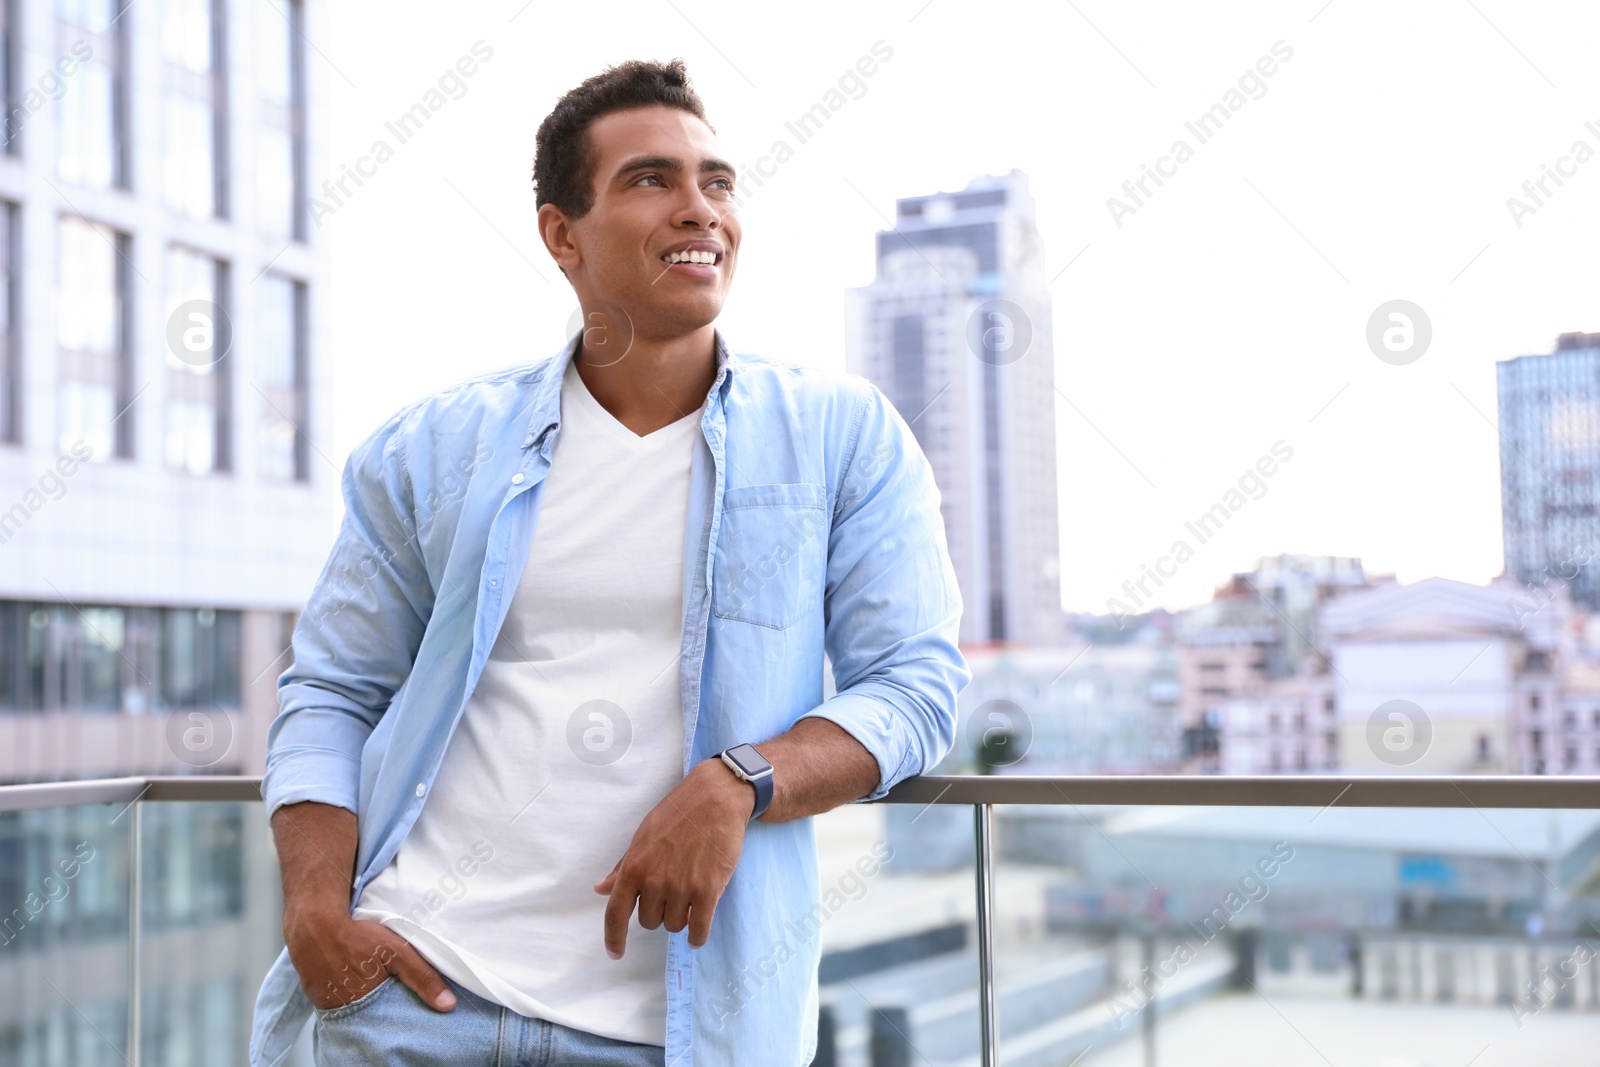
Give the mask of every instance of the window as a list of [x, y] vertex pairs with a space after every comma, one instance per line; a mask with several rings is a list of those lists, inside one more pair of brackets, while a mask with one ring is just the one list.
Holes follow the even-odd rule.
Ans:
[[239, 702], [239, 612], [201, 608], [197, 609], [164, 609], [162, 615], [161, 699], [166, 707], [186, 707]]
[[241, 612], [209, 608], [169, 608], [0, 601], [0, 712], [89, 711], [140, 713], [190, 707], [237, 707], [241, 699]]
[[293, 662], [292, 651], [292, 639], [294, 630], [300, 614], [292, 611], [272, 613], [270, 646], [277, 651], [277, 655], [269, 665], [281, 671]]
[[254, 175], [258, 193], [258, 222], [262, 233], [281, 240], [305, 240], [304, 193], [305, 126], [303, 76], [303, 52], [299, 46], [304, 8], [297, 0], [252, 0], [256, 21], [256, 82], [258, 93], [259, 117], [256, 132], [256, 164]]
[[[919, 432], [917, 415], [926, 407], [927, 336], [923, 316], [912, 314], [894, 316], [891, 321], [892, 331], [892, 366], [890, 399], [906, 420], [911, 420], [914, 435]], [[918, 436], [919, 445], [923, 437]]]
[[0, 101], [5, 117], [3, 135], [4, 143], [3, 152], [9, 156], [18, 153], [17, 134], [29, 114], [17, 104], [15, 86], [16, 71], [13, 56], [18, 38], [15, 31], [16, 11], [13, 4], [7, 0], [0, 0]]
[[77, 613], [75, 624], [63, 629], [67, 639], [68, 665], [66, 695], [68, 705], [87, 710], [118, 710], [121, 687], [121, 655], [125, 643], [124, 612], [117, 607], [86, 607]]
[[306, 286], [275, 275], [264, 275], [256, 285], [258, 317], [255, 384], [261, 397], [257, 447], [262, 478], [286, 481], [307, 481], [309, 442], [306, 432], [308, 413], [306, 377], [305, 326]]
[[[17, 272], [12, 268], [18, 261], [16, 253], [17, 209], [14, 204], [0, 202], [0, 442], [19, 442], [21, 438], [21, 385], [20, 352], [17, 335]], [[0, 0], [0, 10], [4, 10], [5, 4]]]
[[80, 440], [89, 445], [92, 460], [132, 456], [131, 415], [122, 414], [129, 403], [130, 357], [125, 319], [128, 237], [99, 224], [64, 215], [58, 227], [58, 450], [65, 454]]
[[225, 308], [227, 265], [204, 254], [173, 246], [168, 252], [167, 274], [166, 379], [164, 450], [167, 466], [197, 475], [231, 468], [229, 443], [231, 322]]
[[194, 218], [224, 217], [228, 214], [225, 177], [225, 106], [221, 5], [219, 0], [164, 0], [160, 22], [162, 59], [163, 193], [166, 206]]
[[[56, 53], [60, 54], [89, 52], [89, 58], [81, 62], [69, 90], [57, 98], [57, 172], [65, 182], [93, 188], [127, 187], [126, 144], [125, 45], [126, 23], [121, 17], [129, 0], [56, 0]], [[75, 52], [73, 44], [83, 42]]]

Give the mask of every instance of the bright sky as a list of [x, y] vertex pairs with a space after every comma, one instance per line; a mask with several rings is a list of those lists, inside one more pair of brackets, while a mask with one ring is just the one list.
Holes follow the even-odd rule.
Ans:
[[[1484, 582], [1502, 569], [1495, 360], [1551, 350], [1559, 331], [1600, 331], [1600, 83], [1600, 9], [1593, 4], [1455, 0], [1140, 5], [949, 0], [732, 6], [695, 0], [642, 0], [604, 6], [513, 0], [447, 6], [405, 0], [375, 17], [358, 5], [333, 5], [310, 58], [331, 88], [333, 172], [311, 174], [314, 189], [386, 138], [396, 151], [348, 202], [320, 221], [334, 245], [331, 457], [337, 461], [402, 403], [476, 372], [544, 357], [559, 345], [576, 302], [538, 240], [530, 178], [534, 130], [560, 94], [612, 62], [684, 57], [728, 157], [748, 168], [784, 131], [878, 45], [893, 52], [869, 78], [845, 82], [846, 104], [746, 201], [740, 271], [720, 326], [738, 349], [802, 363], [844, 367], [844, 290], [872, 280], [874, 232], [888, 226], [895, 198], [961, 187], [975, 175], [1019, 168], [1030, 174], [1053, 285], [1064, 607], [1095, 612], [1182, 536], [1198, 551], [1160, 591], [1169, 609], [1201, 601], [1230, 573], [1278, 551], [1360, 556], [1370, 572]], [[1367, 322], [1379, 305], [1401, 298], [1420, 306], [1432, 324], [1429, 349], [1403, 366], [1380, 360], [1366, 344]], [[1280, 440], [1294, 452], [1218, 536], [1201, 546], [1184, 530]], [[383, 127], [423, 98], [478, 40], [493, 54], [406, 144]], [[1194, 152], [1119, 228], [1106, 203], [1182, 138]], [[1243, 104], [1205, 144], [1184, 127], [1241, 84]], [[1568, 172], [1536, 206], [1521, 190], [1549, 167]], [[1509, 196], [1537, 209], [1513, 220]]]

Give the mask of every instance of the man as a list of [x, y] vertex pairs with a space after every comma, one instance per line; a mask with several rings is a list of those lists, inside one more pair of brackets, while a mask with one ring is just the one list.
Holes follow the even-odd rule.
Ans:
[[[956, 644], [961, 606], [930, 469], [901, 415], [863, 378], [734, 355], [713, 326], [732, 281], [741, 239], [733, 182], [681, 63], [627, 63], [588, 80], [561, 99], [538, 130], [534, 170], [541, 238], [578, 297], [585, 325], [558, 356], [467, 381], [399, 411], [352, 453], [342, 480], [348, 514], [293, 638], [294, 664], [281, 676], [263, 789], [283, 873], [285, 951], [262, 984], [250, 1050], [253, 1065], [278, 1064], [311, 1013], [319, 1064], [806, 1065], [816, 1048], [819, 881], [811, 817], [930, 769], [953, 745], [956, 697], [971, 677]], [[822, 700], [825, 651], [838, 693]]]

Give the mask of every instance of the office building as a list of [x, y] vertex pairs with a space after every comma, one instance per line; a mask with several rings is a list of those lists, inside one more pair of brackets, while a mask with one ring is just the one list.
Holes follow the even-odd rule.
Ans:
[[1533, 587], [1566, 586], [1574, 603], [1591, 610], [1600, 608], [1600, 333], [1562, 333], [1552, 354], [1524, 355], [1497, 363], [1505, 574]]
[[[5, 139], [0, 151], [0, 486], [0, 777], [0, 783], [151, 774], [259, 773], [292, 623], [322, 566], [333, 537], [340, 457], [327, 454], [327, 238], [307, 225], [306, 188], [328, 169], [328, 147], [315, 122], [334, 71], [307, 44], [322, 35], [323, 7], [300, 0], [15, 0], [0, 7]], [[0, 1064], [121, 1064], [126, 1027], [129, 836], [135, 817], [94, 806], [0, 815], [0, 919]], [[153, 808], [142, 817], [143, 1062], [204, 1064], [239, 1062], [259, 977], [277, 949], [276, 876], [258, 805], [200, 804]], [[92, 854], [61, 899], [38, 911], [25, 902], [80, 841]]]
[[1041, 243], [1025, 175], [1015, 170], [1006, 176], [977, 178], [960, 191], [899, 199], [894, 229], [877, 233], [877, 276], [871, 285], [850, 292], [849, 369], [877, 383], [906, 419], [933, 467], [940, 490], [950, 552], [964, 600], [962, 642], [1062, 643], [1067, 633], [1060, 601], [1055, 429], [1056, 396], [1050, 298]]

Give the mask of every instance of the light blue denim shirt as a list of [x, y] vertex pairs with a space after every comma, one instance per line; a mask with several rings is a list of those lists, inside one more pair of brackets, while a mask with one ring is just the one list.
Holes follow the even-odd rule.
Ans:
[[[931, 770], [953, 745], [958, 694], [972, 677], [957, 644], [961, 604], [930, 466], [903, 418], [876, 387], [860, 376], [735, 355], [717, 334], [717, 375], [702, 407], [690, 481], [680, 655], [684, 770], [734, 744], [770, 739], [808, 715], [830, 719], [858, 739], [877, 760], [881, 775], [873, 800], [904, 778]], [[465, 381], [398, 411], [352, 452], [341, 480], [347, 511], [331, 553], [292, 636], [293, 663], [278, 679], [280, 712], [270, 728], [263, 791], [267, 816], [282, 805], [310, 800], [345, 807], [360, 817], [353, 900], [388, 865], [421, 811], [450, 739], [494, 644], [529, 553], [560, 415], [560, 385], [577, 337], [551, 358]], [[669, 936], [666, 971], [668, 1067], [806, 1066], [815, 1053], [822, 909], [812, 819], [749, 824], [735, 873], [718, 902], [707, 945], [692, 950], [686, 929]], [[312, 1010], [285, 951], [263, 980], [249, 1051], [254, 1067], [279, 1063]], [[836, 695], [824, 700], [824, 653], [833, 667]]]

